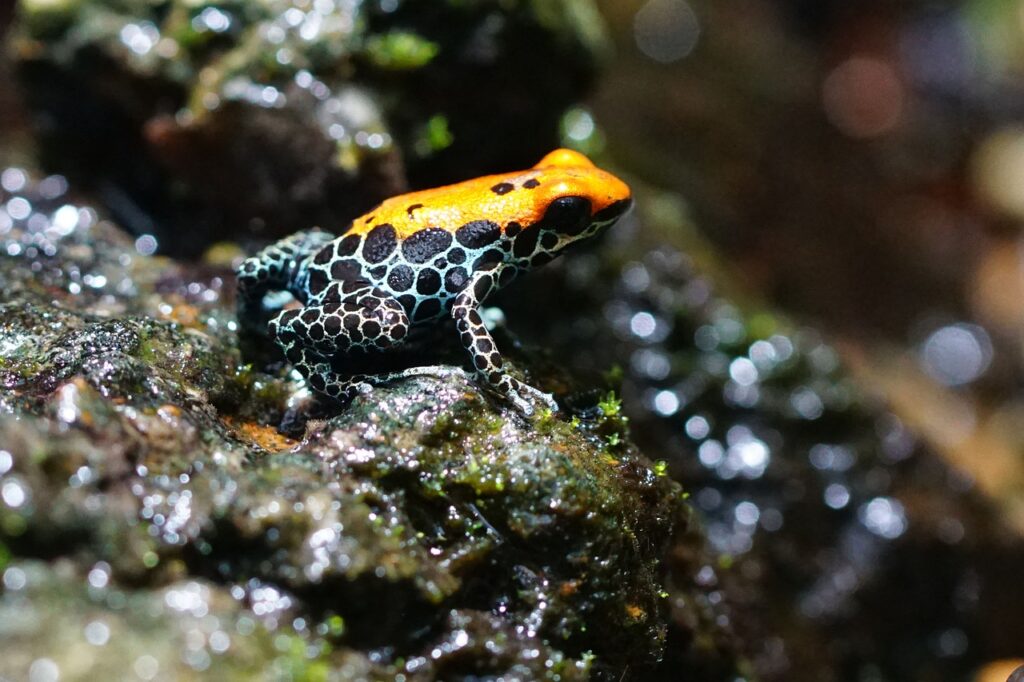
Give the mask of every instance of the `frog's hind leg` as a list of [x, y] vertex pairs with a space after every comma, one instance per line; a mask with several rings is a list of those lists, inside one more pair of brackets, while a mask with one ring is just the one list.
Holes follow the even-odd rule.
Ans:
[[303, 308], [282, 311], [270, 324], [271, 333], [293, 366], [317, 393], [336, 400], [348, 400], [358, 391], [378, 382], [371, 376], [351, 376], [351, 359], [360, 355], [386, 352], [403, 344], [410, 326], [409, 318], [400, 304], [388, 294], [363, 282], [334, 283], [320, 303], [307, 305]]
[[269, 291], [288, 291], [300, 299], [304, 298], [300, 280], [304, 264], [315, 254], [335, 238], [332, 234], [317, 230], [300, 232], [272, 244], [243, 262], [237, 270], [237, 302], [239, 323], [245, 328], [260, 332], [265, 328], [267, 315], [263, 307], [263, 299]]

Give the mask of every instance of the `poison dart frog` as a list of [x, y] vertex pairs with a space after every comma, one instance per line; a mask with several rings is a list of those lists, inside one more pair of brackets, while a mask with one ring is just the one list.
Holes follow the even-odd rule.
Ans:
[[269, 291], [289, 291], [303, 306], [279, 311], [269, 322], [270, 332], [291, 364], [320, 396], [339, 401], [350, 400], [356, 393], [403, 377], [462, 371], [431, 367], [381, 374], [357, 373], [367, 355], [384, 354], [406, 344], [413, 328], [452, 318], [479, 380], [528, 416], [539, 402], [557, 412], [554, 398], [505, 373], [501, 357], [478, 309], [489, 296], [525, 272], [551, 261], [571, 244], [593, 237], [617, 221], [632, 204], [630, 188], [615, 176], [596, 167], [585, 155], [563, 148], [549, 153], [530, 170], [482, 177], [455, 184], [393, 197], [358, 219], [338, 238], [321, 230], [304, 231], [275, 243], [242, 263], [238, 270], [239, 319], [245, 327], [265, 318], [264, 297]]

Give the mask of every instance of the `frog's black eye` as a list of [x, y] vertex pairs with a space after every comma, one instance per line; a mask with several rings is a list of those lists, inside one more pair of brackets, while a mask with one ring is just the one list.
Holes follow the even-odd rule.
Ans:
[[588, 199], [577, 196], [565, 196], [554, 200], [549, 206], [542, 221], [545, 229], [569, 236], [577, 236], [585, 230], [591, 221], [591, 204]]

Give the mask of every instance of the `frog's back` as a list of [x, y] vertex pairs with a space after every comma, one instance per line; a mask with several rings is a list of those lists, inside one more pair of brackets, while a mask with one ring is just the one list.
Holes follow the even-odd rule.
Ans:
[[452, 302], [475, 274], [496, 269], [495, 289], [505, 285], [520, 272], [553, 257], [554, 246], [538, 239], [537, 234], [554, 201], [567, 197], [585, 199], [588, 223], [601, 218], [601, 213], [629, 202], [629, 188], [616, 177], [595, 167], [586, 157], [568, 150], [556, 150], [529, 170], [486, 176], [451, 185], [402, 195], [387, 200], [355, 221], [342, 236], [316, 253], [306, 271], [309, 297], [321, 297], [333, 281], [364, 281], [398, 300], [414, 322], [438, 318], [449, 312]]

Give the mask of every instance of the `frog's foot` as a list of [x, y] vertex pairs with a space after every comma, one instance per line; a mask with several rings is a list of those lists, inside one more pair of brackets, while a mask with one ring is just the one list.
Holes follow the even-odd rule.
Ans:
[[[510, 403], [523, 415], [529, 417], [536, 413], [538, 403], [553, 413], [559, 412], [559, 407], [553, 396], [507, 375], [502, 375], [497, 384], [493, 384], [485, 377], [484, 384], [487, 389]], [[426, 376], [444, 380], [455, 378], [467, 380], [472, 378], [469, 372], [460, 367], [453, 366], [431, 365], [411, 368], [393, 373], [371, 377], [354, 377], [355, 381], [377, 385], [414, 377]]]
[[430, 377], [444, 381], [454, 378], [469, 379], [468, 374], [463, 368], [439, 365], [429, 365], [409, 368], [393, 372], [377, 374], [363, 374], [350, 377], [347, 382], [358, 392], [366, 393], [374, 386], [381, 386], [414, 377]]
[[469, 375], [463, 368], [455, 366], [433, 365], [414, 367], [385, 375], [387, 381], [391, 381], [408, 378], [425, 376], [445, 380], [453, 378], [468, 379]]
[[[487, 390], [510, 403], [523, 415], [528, 417], [536, 414], [538, 403], [553, 413], [559, 412], [559, 407], [553, 396], [537, 389], [523, 382], [506, 375], [502, 375], [497, 383], [492, 383], [485, 377], [483, 383]], [[352, 376], [347, 381], [348, 389], [358, 393], [365, 393], [375, 386], [380, 386], [415, 377], [429, 377], [445, 381], [455, 378], [469, 380], [474, 377], [463, 368], [455, 366], [431, 365], [408, 368], [404, 370], [382, 374]]]
[[536, 413], [537, 404], [541, 405], [552, 413], [559, 413], [559, 406], [553, 396], [505, 374], [496, 383], [491, 385], [492, 389], [498, 393], [507, 400], [522, 414], [528, 417]]

